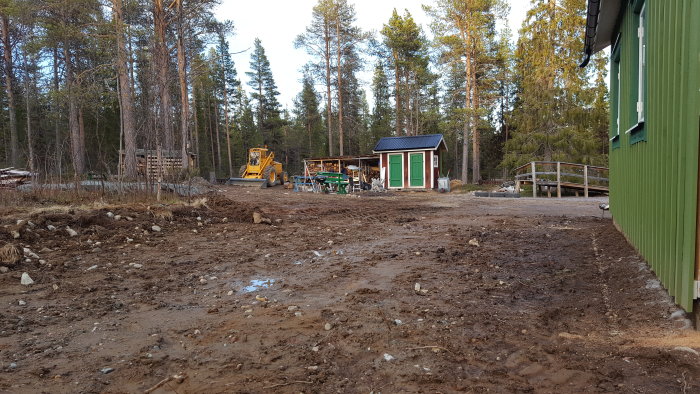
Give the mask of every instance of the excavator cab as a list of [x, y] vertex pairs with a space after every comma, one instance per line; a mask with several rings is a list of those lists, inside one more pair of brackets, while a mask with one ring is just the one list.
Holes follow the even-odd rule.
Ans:
[[249, 159], [249, 166], [253, 167], [254, 166], [259, 166], [262, 150], [263, 149], [252, 149], [250, 150]]

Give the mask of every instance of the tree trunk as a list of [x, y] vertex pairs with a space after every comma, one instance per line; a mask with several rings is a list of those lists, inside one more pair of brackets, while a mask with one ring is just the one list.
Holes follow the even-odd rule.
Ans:
[[217, 164], [218, 162], [217, 170], [220, 171], [222, 163], [221, 152], [221, 140], [219, 126], [219, 120], [220, 120], [218, 112], [219, 105], [217, 99], [214, 104], [214, 120], [215, 128], [216, 142]]
[[197, 168], [201, 163], [199, 162], [201, 155], [199, 141], [199, 124], [198, 122], [199, 110], [197, 102], [197, 94], [198, 86], [196, 82], [194, 82], [193, 103], [193, 118], [194, 126], [193, 131], [194, 137], [193, 141], [194, 145], [194, 152], [196, 153], [195, 160], [195, 164]]
[[62, 173], [62, 136], [60, 124], [61, 114], [58, 96], [58, 93], [60, 89], [59, 85], [58, 62], [58, 47], [53, 47], [53, 80], [55, 97], [53, 102], [54, 106], [53, 110], [56, 112], [57, 117], [55, 125], [55, 152], [56, 168], [60, 179]]
[[75, 175], [82, 175], [85, 171], [84, 152], [82, 149], [79, 121], [79, 113], [76, 95], [76, 85], [73, 68], [68, 47], [65, 43], [63, 50], [64, 54], [66, 74], [66, 81], [68, 94], [69, 112], [69, 126], [71, 146], [71, 157]]
[[180, 122], [181, 132], [181, 151], [182, 169], [189, 169], [189, 159], [188, 150], [189, 130], [188, 126], [189, 110], [188, 89], [186, 69], [186, 58], [184, 40], [184, 34], [182, 0], [177, 0], [178, 23], [177, 28], [177, 51], [178, 75], [180, 88], [181, 110]]
[[25, 94], [26, 116], [26, 128], [27, 138], [28, 154], [29, 158], [28, 162], [28, 166], [31, 172], [34, 172], [36, 168], [35, 165], [35, 161], [33, 145], [33, 137], [31, 119], [31, 114], [30, 97], [28, 64], [26, 54], [25, 52], [23, 58], [24, 62], [25, 76]]
[[78, 106], [78, 119], [79, 139], [80, 149], [82, 153], [83, 160], [85, 160], [85, 155], [86, 151], [85, 146], [85, 136], [84, 115], [83, 107], [80, 103]]
[[174, 137], [171, 120], [171, 110], [169, 86], [168, 82], [169, 54], [165, 38], [166, 22], [166, 18], [165, 11], [163, 7], [163, 0], [154, 0], [154, 6], [153, 10], [155, 41], [154, 66], [157, 71], [157, 81], [158, 95], [160, 99], [160, 115], [163, 146], [166, 151], [170, 151], [174, 150]]
[[19, 147], [14, 94], [13, 87], [14, 78], [13, 71], [12, 46], [11, 47], [9, 28], [9, 20], [8, 15], [4, 14], [0, 16], [0, 22], [2, 22], [2, 41], [5, 70], [5, 85], [9, 111], [10, 133], [10, 164], [15, 167], [19, 165]]
[[470, 40], [470, 33], [464, 29], [461, 32], [463, 42], [465, 46], [465, 72], [466, 76], [465, 91], [465, 122], [463, 132], [462, 151], [462, 166], [461, 181], [464, 183], [468, 183], [468, 160], [469, 138], [469, 126], [471, 118], [472, 104], [471, 100], [472, 88], [471, 84], [472, 80], [472, 69], [471, 65], [472, 61], [472, 54], [469, 46]]
[[133, 100], [132, 85], [127, 64], [127, 55], [123, 24], [123, 7], [122, 0], [112, 0], [113, 8], [113, 16], [116, 30], [117, 48], [117, 69], [122, 116], [124, 139], [124, 162], [125, 176], [130, 179], [135, 179], [137, 176], [136, 141], [136, 133]]
[[223, 92], [225, 117], [225, 133], [227, 145], [228, 161], [229, 173], [229, 177], [234, 177], [233, 168], [231, 143], [230, 132], [229, 114], [228, 99], [227, 88], [225, 78], [224, 79], [224, 88]]
[[336, 51], [337, 65], [336, 63], [337, 70], [338, 90], [337, 88], [338, 100], [338, 112], [339, 152], [340, 156], [344, 156], [344, 137], [343, 114], [343, 96], [342, 73], [341, 45], [342, 46], [340, 31], [340, 23], [338, 11], [336, 11], [336, 42], [337, 46]]
[[472, 149], [472, 179], [474, 184], [479, 184], [481, 180], [480, 169], [480, 137], [478, 127], [479, 129], [479, 109], [480, 101], [478, 85], [475, 70], [472, 70], [472, 76], [473, 80], [472, 84], [473, 88], [473, 104], [474, 110], [471, 127], [472, 127], [472, 140], [473, 144]]
[[393, 55], [395, 64], [395, 93], [396, 131], [396, 136], [400, 136], [402, 132], [401, 103], [400, 75], [398, 61], [398, 54], [395, 50]]
[[213, 133], [213, 129], [211, 123], [211, 106], [209, 98], [207, 96], [207, 109], [206, 113], [207, 119], [206, 125], [209, 132], [210, 141], [211, 155], [212, 171], [216, 171], [217, 166], [216, 162], [215, 145], [215, 138]]
[[328, 148], [329, 156], [333, 157], [333, 138], [332, 128], [331, 85], [331, 65], [330, 63], [331, 55], [330, 40], [331, 42], [330, 29], [330, 22], [326, 16], [325, 18], [324, 35], [325, 47], [324, 58], [325, 56], [326, 76], [327, 114], [328, 144]]

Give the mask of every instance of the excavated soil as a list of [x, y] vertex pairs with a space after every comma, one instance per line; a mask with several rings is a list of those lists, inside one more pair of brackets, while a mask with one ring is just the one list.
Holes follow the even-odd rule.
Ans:
[[[16, 393], [136, 392], [171, 393], [346, 392], [350, 393], [409, 392], [581, 393], [585, 392], [700, 393], [700, 336], [685, 321], [645, 264], [614, 227], [609, 216], [603, 219], [596, 200], [481, 199], [465, 195], [425, 193], [353, 196], [301, 194], [279, 188], [263, 190], [230, 188], [194, 206], [117, 206], [100, 209], [6, 210], [0, 222], [0, 247], [8, 242], [36, 253], [0, 275], [0, 391]], [[253, 212], [260, 212], [272, 224], [252, 224]], [[27, 272], [36, 283], [27, 287], [20, 284], [21, 273]], [[69, 237], [66, 225], [79, 234]]]

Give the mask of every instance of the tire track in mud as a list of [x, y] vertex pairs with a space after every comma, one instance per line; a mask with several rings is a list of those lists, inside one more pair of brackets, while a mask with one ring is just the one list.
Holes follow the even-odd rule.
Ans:
[[594, 259], [594, 263], [597, 269], [601, 282], [600, 284], [602, 297], [606, 312], [605, 313], [607, 323], [610, 325], [611, 330], [609, 330], [610, 334], [617, 335], [620, 333], [619, 329], [619, 325], [617, 322], [617, 315], [614, 311], [611, 301], [611, 296], [610, 287], [607, 282], [608, 282], [607, 272], [610, 267], [603, 262], [603, 256], [600, 251], [598, 244], [598, 239], [595, 231], [591, 231], [591, 248], [593, 252]]

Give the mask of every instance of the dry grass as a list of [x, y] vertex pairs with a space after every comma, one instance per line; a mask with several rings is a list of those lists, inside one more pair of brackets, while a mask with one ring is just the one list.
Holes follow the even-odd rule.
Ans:
[[99, 209], [114, 209], [121, 206], [137, 206], [141, 205], [145, 208], [151, 204], [168, 205], [183, 203], [178, 197], [169, 193], [162, 193], [161, 201], [157, 201], [155, 194], [142, 191], [124, 193], [83, 190], [54, 190], [38, 188], [30, 191], [0, 190], [0, 216], [8, 216], [19, 213], [32, 215], [46, 213], [65, 213], [71, 211], [85, 211]]
[[22, 254], [18, 248], [12, 244], [9, 243], [0, 248], [0, 263], [8, 265], [14, 265], [22, 259]]

